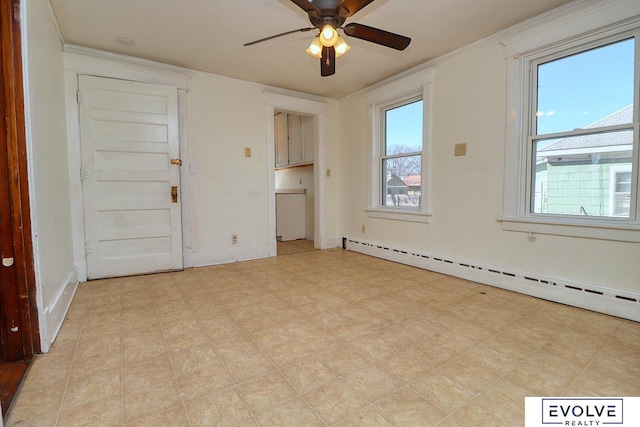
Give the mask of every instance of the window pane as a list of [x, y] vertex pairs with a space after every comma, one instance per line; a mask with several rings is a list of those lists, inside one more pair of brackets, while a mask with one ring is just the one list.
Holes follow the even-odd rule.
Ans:
[[[531, 200], [531, 213], [541, 213], [592, 216], [629, 216], [630, 197], [630, 181], [632, 166], [633, 130], [598, 133], [552, 140], [537, 140], [533, 145], [535, 162], [533, 169]], [[628, 173], [629, 185], [625, 184], [625, 175], [614, 173], [620, 170]]]
[[383, 160], [383, 206], [396, 207], [421, 207], [421, 155], [415, 155]]
[[385, 151], [385, 155], [390, 155], [419, 152], [422, 151], [423, 121], [423, 101], [420, 100], [391, 109], [385, 111], [385, 138], [386, 144]]
[[628, 123], [632, 123], [634, 87], [634, 39], [629, 39], [542, 64], [538, 66], [538, 87], [536, 117], [537, 135], [568, 131], [580, 128], [594, 128]]

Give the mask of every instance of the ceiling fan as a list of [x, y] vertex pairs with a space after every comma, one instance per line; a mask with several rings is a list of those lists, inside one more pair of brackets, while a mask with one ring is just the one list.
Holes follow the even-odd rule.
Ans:
[[357, 38], [401, 51], [407, 48], [412, 40], [407, 37], [362, 24], [352, 23], [342, 26], [347, 19], [375, 0], [290, 0], [307, 13], [312, 26], [289, 31], [246, 43], [244, 46], [249, 46], [283, 36], [299, 32], [305, 32], [318, 29], [319, 33], [306, 51], [311, 55], [321, 59], [321, 76], [329, 76], [335, 74], [335, 58], [347, 52], [350, 48], [336, 30], [341, 29], [345, 35]]

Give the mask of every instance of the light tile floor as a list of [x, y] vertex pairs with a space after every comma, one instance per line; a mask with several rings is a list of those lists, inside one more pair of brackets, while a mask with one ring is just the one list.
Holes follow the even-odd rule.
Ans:
[[81, 285], [62, 329], [50, 353], [37, 357], [5, 425], [41, 426], [328, 426], [523, 426], [525, 395], [640, 396], [640, 324], [349, 252], [334, 249], [156, 275], [94, 281]]
[[277, 252], [278, 256], [315, 250], [314, 245], [314, 240], [300, 239], [298, 240], [289, 241], [283, 242], [277, 242]]

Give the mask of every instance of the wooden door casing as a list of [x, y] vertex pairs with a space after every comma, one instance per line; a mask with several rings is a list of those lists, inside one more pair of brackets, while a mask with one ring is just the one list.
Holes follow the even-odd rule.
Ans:
[[2, 284], [0, 317], [3, 361], [7, 362], [30, 359], [34, 352], [40, 352], [40, 342], [36, 301], [35, 278], [32, 247], [27, 166], [27, 155], [25, 129], [20, 30], [20, 0], [0, 1], [0, 31], [1, 35], [0, 50], [1, 73], [0, 90], [1, 129], [0, 154], [0, 182], [1, 190], [0, 203], [2, 242], [0, 246], [3, 258], [13, 258], [13, 262], [8, 267], [0, 264]]

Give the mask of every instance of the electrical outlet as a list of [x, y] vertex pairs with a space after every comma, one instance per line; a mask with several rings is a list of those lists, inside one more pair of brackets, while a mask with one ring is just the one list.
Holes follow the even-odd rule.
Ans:
[[458, 143], [460, 144], [455, 144], [455, 148], [454, 153], [455, 156], [462, 156], [466, 155], [467, 149], [467, 143]]
[[249, 158], [250, 157], [252, 156], [251, 152], [251, 148], [247, 147], [246, 149], [245, 147], [245, 157]]
[[234, 245], [238, 244], [238, 236], [237, 234], [233, 234], [231, 237], [231, 243]]
[[363, 234], [365, 233], [366, 229], [365, 224], [362, 224], [361, 231]]

